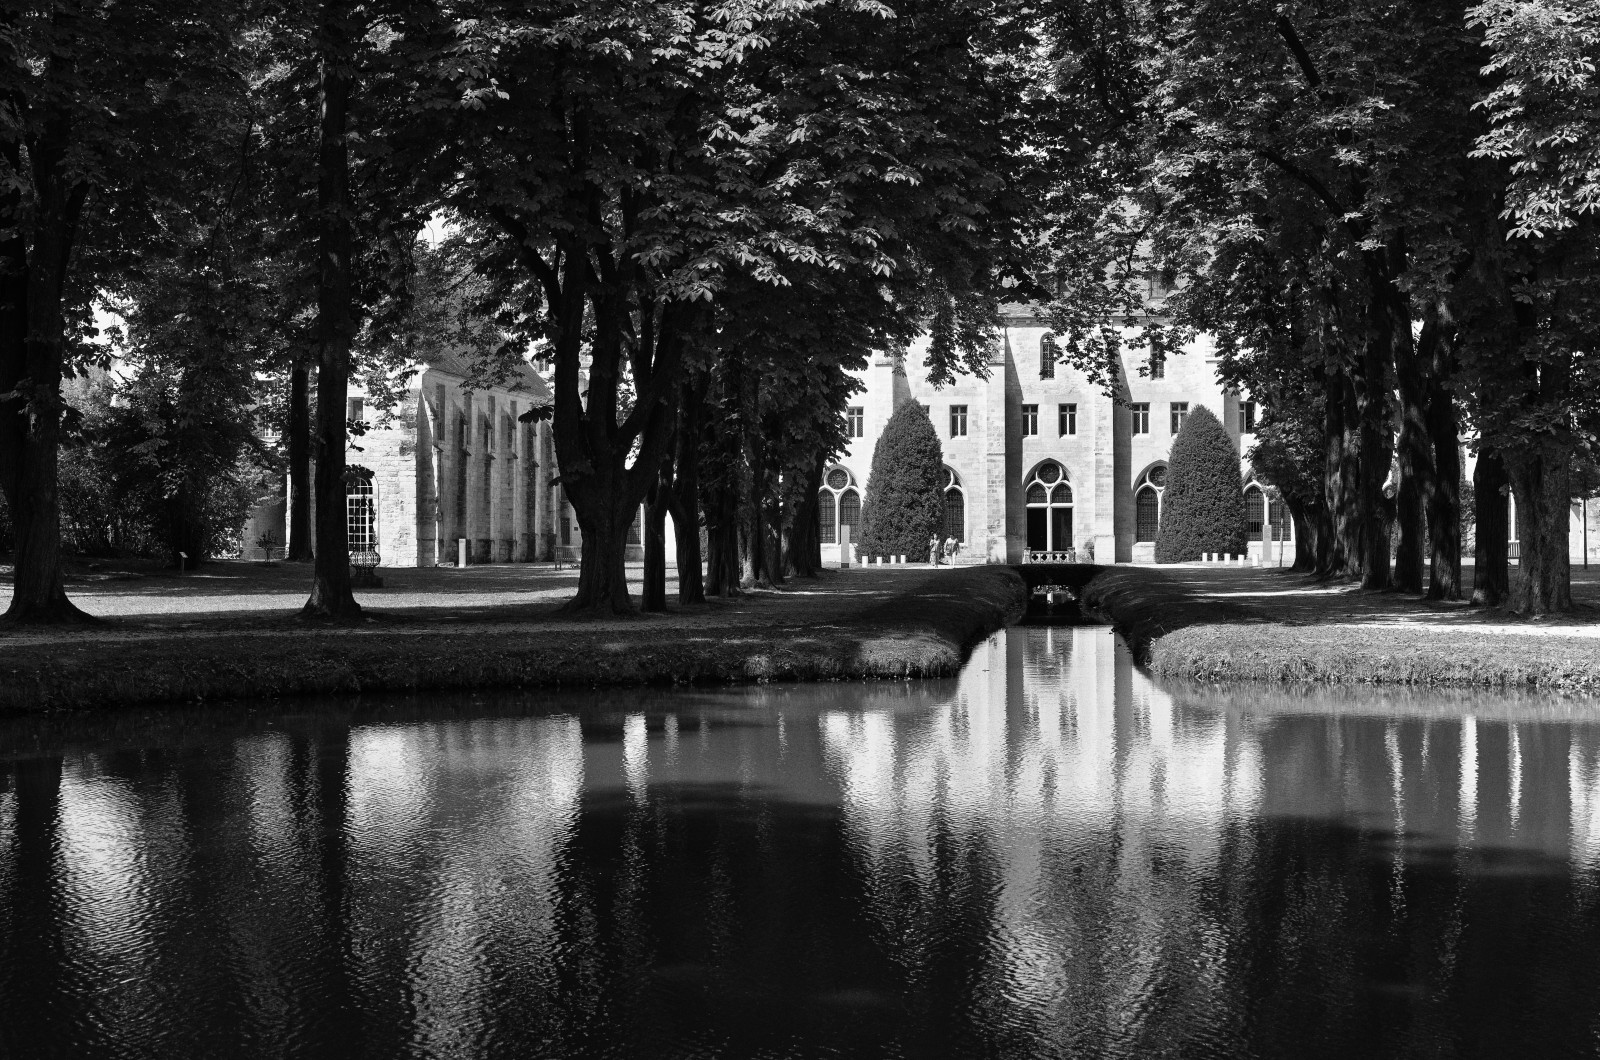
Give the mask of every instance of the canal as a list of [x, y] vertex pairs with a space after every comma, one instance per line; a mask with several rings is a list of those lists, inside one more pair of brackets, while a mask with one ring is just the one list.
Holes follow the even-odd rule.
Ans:
[[500, 697], [174, 713], [0, 728], [0, 1057], [796, 1057], [1115, 1057], [1590, 1056], [1600, 1040], [1600, 714], [1587, 705], [1437, 695], [1159, 687], [1134, 667], [1124, 646], [1105, 627], [1016, 627], [988, 640], [954, 682]]

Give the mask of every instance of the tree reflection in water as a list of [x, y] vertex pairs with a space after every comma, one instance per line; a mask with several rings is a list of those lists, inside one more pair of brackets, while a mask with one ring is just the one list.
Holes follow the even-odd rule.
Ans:
[[1600, 732], [1574, 710], [1394, 693], [1316, 694], [1154, 686], [1103, 628], [1012, 629], [981, 646], [959, 681], [926, 685], [824, 686], [506, 702], [473, 700], [340, 721], [310, 711], [225, 725], [208, 716], [51, 740], [21, 733], [0, 775], [0, 1056], [1153, 1056], [1539, 1055], [1589, 1052], [1595, 1029], [1600, 858]]

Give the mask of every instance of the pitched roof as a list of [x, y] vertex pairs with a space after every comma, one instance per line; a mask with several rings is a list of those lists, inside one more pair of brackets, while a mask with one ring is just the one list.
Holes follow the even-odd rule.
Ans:
[[[528, 393], [534, 400], [548, 402], [552, 397], [551, 390], [529, 362], [521, 361], [511, 372], [503, 385], [504, 389]], [[465, 380], [472, 377], [472, 356], [464, 349], [454, 349], [449, 351], [440, 351], [424, 356], [423, 360], [428, 368]]]

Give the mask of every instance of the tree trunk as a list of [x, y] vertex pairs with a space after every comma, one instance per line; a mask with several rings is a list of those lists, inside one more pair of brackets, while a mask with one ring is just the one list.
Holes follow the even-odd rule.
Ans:
[[289, 502], [287, 524], [287, 560], [294, 562], [307, 562], [313, 557], [311, 526], [311, 430], [309, 392], [309, 366], [303, 356], [297, 355], [290, 371], [289, 407], [286, 428], [288, 456]]
[[1401, 419], [1397, 447], [1399, 473], [1395, 509], [1398, 537], [1392, 587], [1404, 593], [1423, 594], [1425, 562], [1430, 537], [1426, 512], [1435, 491], [1436, 475], [1432, 440], [1429, 429], [1432, 401], [1440, 396], [1441, 389], [1432, 374], [1436, 366], [1432, 348], [1439, 342], [1437, 319], [1427, 321], [1421, 343], [1413, 344], [1408, 327], [1395, 326], [1394, 346]]
[[319, 255], [317, 338], [319, 347], [316, 428], [316, 518], [312, 592], [301, 613], [308, 616], [348, 620], [362, 613], [353, 595], [350, 576], [345, 446], [350, 348], [355, 329], [351, 254], [353, 250], [349, 194], [349, 154], [346, 139], [352, 53], [348, 20], [352, 16], [344, 0], [325, 0], [318, 43], [321, 104], [318, 165]]
[[1474, 475], [1476, 533], [1473, 604], [1483, 606], [1500, 606], [1509, 596], [1509, 503], [1505, 491], [1510, 483], [1501, 456], [1491, 450], [1480, 449]]
[[706, 509], [707, 525], [707, 594], [721, 596], [736, 595], [740, 590], [739, 536], [738, 503], [737, 496], [731, 488], [725, 485], [711, 491]]
[[577, 595], [562, 608], [565, 612], [632, 614], [634, 609], [626, 579], [626, 555], [628, 531], [637, 515], [637, 506], [629, 505], [623, 497], [623, 502], [601, 512], [601, 520], [586, 512], [587, 507], [574, 506], [582, 535], [579, 584]]
[[1519, 562], [1516, 576], [1511, 579], [1511, 609], [1522, 615], [1538, 615], [1571, 610], [1569, 542], [1571, 447], [1550, 442], [1515, 460], [1509, 470], [1515, 499], [1519, 546]]
[[648, 612], [663, 612], [667, 610], [666, 591], [665, 524], [669, 508], [667, 477], [671, 472], [664, 469], [661, 478], [647, 497], [642, 530], [644, 556], [641, 593], [641, 610]]
[[[1440, 370], [1434, 374], [1434, 391], [1428, 404], [1427, 427], [1434, 453], [1435, 488], [1429, 494], [1427, 519], [1430, 549], [1430, 574], [1428, 597], [1437, 600], [1458, 600], [1462, 594], [1461, 553], [1461, 463], [1459, 443], [1459, 426], [1455, 397], [1441, 384], [1446, 374]], [[1440, 343], [1442, 359], [1448, 356], [1448, 340]]]
[[1359, 437], [1359, 469], [1356, 487], [1356, 516], [1361, 539], [1361, 586], [1365, 589], [1388, 589], [1391, 584], [1389, 535], [1386, 523], [1383, 487], [1390, 469], [1391, 429], [1388, 404], [1389, 372], [1396, 340], [1396, 321], [1391, 311], [1388, 273], [1380, 267], [1369, 263], [1368, 272], [1370, 317], [1359, 370], [1354, 379]]
[[1346, 429], [1345, 416], [1347, 384], [1343, 372], [1328, 367], [1324, 372], [1324, 508], [1329, 518], [1328, 539], [1325, 547], [1319, 547], [1319, 574], [1325, 576], [1343, 576], [1347, 571], [1349, 531], [1345, 495]]
[[754, 371], [742, 370], [738, 377], [741, 436], [741, 456], [738, 475], [739, 493], [740, 587], [746, 589], [757, 586], [772, 587], [766, 576], [767, 496], [765, 466], [765, 438], [760, 428], [759, 407], [759, 384]]
[[37, 229], [25, 279], [26, 330], [24, 375], [31, 384], [26, 393], [27, 412], [14, 493], [10, 498], [16, 543], [12, 600], [4, 618], [9, 622], [21, 624], [80, 623], [94, 621], [66, 597], [62, 567], [58, 470], [61, 420], [65, 405], [60, 391], [64, 367], [64, 323], [61, 299], [85, 189], [81, 184], [70, 190], [61, 187], [56, 164], [41, 160], [39, 214], [48, 220]]
[[1295, 556], [1290, 568], [1297, 572], [1311, 573], [1316, 570], [1318, 546], [1316, 534], [1311, 520], [1302, 506], [1285, 500], [1279, 502], [1285, 504], [1288, 509], [1293, 527], [1295, 550]]
[[703, 378], [700, 382], [686, 381], [683, 387], [682, 403], [679, 410], [679, 429], [676, 435], [673, 482], [667, 496], [675, 528], [680, 604], [703, 604], [706, 594], [700, 545], [699, 452], [702, 411], [707, 385]]
[[792, 576], [814, 578], [820, 573], [820, 536], [817, 517], [818, 499], [826, 464], [825, 460], [816, 460], [803, 485], [804, 493], [795, 509], [789, 531], [785, 556], [787, 572]]

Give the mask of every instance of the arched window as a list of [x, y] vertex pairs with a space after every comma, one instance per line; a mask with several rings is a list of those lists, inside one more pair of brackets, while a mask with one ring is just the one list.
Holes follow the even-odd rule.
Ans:
[[1160, 503], [1158, 493], [1149, 486], [1143, 486], [1136, 494], [1136, 542], [1154, 542], [1159, 528]]
[[376, 551], [376, 537], [375, 526], [376, 518], [375, 495], [372, 477], [369, 473], [365, 475], [353, 474], [347, 485], [347, 510], [348, 544], [351, 554]]
[[839, 511], [839, 522], [841, 527], [848, 526], [851, 530], [851, 542], [859, 541], [859, 531], [861, 512], [861, 503], [859, 494], [855, 488], [846, 489], [840, 496]]
[[1291, 536], [1290, 524], [1291, 520], [1287, 506], [1280, 496], [1271, 500], [1270, 507], [1270, 517], [1273, 530], [1273, 539], [1277, 541], [1285, 541], [1290, 540]]
[[1262, 489], [1254, 483], [1245, 488], [1245, 504], [1246, 534], [1252, 540], [1259, 540], [1265, 520], [1265, 498]]
[[1135, 542], [1154, 542], [1158, 532], [1167, 471], [1166, 464], [1156, 464], [1149, 468], [1136, 483], [1135, 498]]
[[1059, 348], [1053, 333], [1047, 332], [1040, 339], [1040, 379], [1047, 379], [1054, 378], [1056, 362], [1059, 358]]
[[827, 470], [819, 494], [818, 513], [820, 542], [824, 544], [836, 544], [840, 542], [839, 529], [844, 526], [851, 526], [851, 542], [857, 544], [860, 518], [860, 495], [854, 483], [854, 477], [846, 468], [835, 466]]
[[1046, 461], [1036, 469], [1025, 490], [1027, 509], [1027, 549], [1032, 552], [1056, 552], [1068, 550], [1073, 544], [1073, 493], [1062, 466], [1053, 461]]
[[965, 504], [964, 491], [956, 474], [952, 469], [946, 468], [943, 496], [944, 504], [941, 537], [965, 543]]

